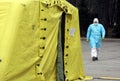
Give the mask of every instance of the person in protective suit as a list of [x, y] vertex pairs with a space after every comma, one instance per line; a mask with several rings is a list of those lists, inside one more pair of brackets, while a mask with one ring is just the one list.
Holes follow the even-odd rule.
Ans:
[[98, 59], [98, 54], [102, 43], [102, 39], [106, 38], [105, 37], [105, 30], [103, 25], [99, 23], [99, 22], [98, 18], [94, 18], [93, 23], [89, 25], [87, 32], [87, 37], [86, 41], [90, 43], [89, 44], [91, 49], [91, 56], [93, 61], [99, 60]]

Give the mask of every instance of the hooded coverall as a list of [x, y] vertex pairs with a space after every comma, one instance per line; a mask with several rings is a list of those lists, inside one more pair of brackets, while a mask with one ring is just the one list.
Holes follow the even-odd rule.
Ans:
[[99, 47], [100, 48], [101, 47], [102, 39], [103, 38], [105, 37], [105, 30], [102, 24], [98, 23], [99, 24], [93, 24], [95, 23], [91, 24], [90, 24], [87, 31], [87, 40], [89, 40], [89, 44], [91, 49], [91, 57], [97, 57]]

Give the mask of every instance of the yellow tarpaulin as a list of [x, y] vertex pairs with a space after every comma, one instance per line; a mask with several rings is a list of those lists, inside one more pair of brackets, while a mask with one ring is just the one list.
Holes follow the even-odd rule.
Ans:
[[56, 61], [58, 52], [58, 36], [59, 26], [62, 14], [65, 12], [65, 33], [64, 40], [65, 38], [64, 47], [64, 70], [65, 80], [68, 81], [81, 81], [85, 80], [84, 67], [83, 68], [82, 54], [80, 38], [79, 26], [78, 13], [77, 9], [64, 0], [34, 0], [0, 0], [0, 81], [57, 81]]

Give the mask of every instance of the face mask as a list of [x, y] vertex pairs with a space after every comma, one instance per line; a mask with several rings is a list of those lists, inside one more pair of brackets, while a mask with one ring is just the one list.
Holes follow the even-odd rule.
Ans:
[[99, 24], [96, 22], [94, 22], [95, 27], [97, 25]]

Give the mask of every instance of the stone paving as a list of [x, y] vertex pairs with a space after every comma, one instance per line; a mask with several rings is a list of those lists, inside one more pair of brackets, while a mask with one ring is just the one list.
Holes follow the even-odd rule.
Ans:
[[[90, 50], [88, 46], [88, 43], [84, 40], [80, 41], [82, 42], [82, 47], [83, 59], [85, 71], [85, 74], [88, 76], [93, 76], [95, 78], [106, 77], [110, 77], [110, 79], [109, 80], [101, 79], [94, 79], [89, 81], [120, 81], [120, 80], [116, 80], [112, 78], [120, 78], [120, 40], [106, 39], [104, 40], [103, 41], [102, 46], [100, 50], [99, 59], [98, 61], [92, 61], [90, 54]], [[114, 80], [111, 80], [112, 79]]]

